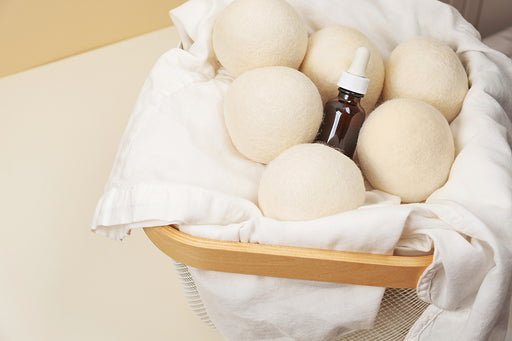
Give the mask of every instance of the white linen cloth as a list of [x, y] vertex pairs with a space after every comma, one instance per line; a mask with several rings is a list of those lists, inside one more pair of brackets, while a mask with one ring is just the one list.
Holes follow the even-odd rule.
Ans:
[[[171, 49], [158, 60], [144, 85], [121, 143], [112, 172], [96, 211], [92, 226], [96, 232], [120, 240], [135, 228], [177, 223], [181, 230], [193, 235], [214, 239], [388, 254], [397, 246], [403, 251], [412, 250], [429, 251], [434, 244], [434, 261], [422, 276], [417, 287], [418, 297], [432, 304], [410, 331], [406, 340], [501, 340], [505, 338], [512, 274], [512, 154], [511, 149], [512, 61], [481, 43], [478, 32], [450, 6], [431, 0], [289, 1], [303, 17], [311, 32], [326, 26], [341, 24], [358, 29], [373, 40], [385, 59], [398, 43], [419, 35], [431, 36], [449, 44], [461, 58], [469, 75], [471, 86], [460, 115], [451, 123], [457, 154], [448, 182], [421, 204], [400, 205], [400, 199], [375, 190], [368, 190], [365, 206], [352, 211], [307, 222], [282, 222], [263, 217], [256, 204], [258, 181], [265, 166], [246, 160], [233, 146], [224, 126], [222, 105], [223, 97], [232, 79], [217, 63], [211, 45], [211, 31], [216, 15], [232, 0], [191, 0], [170, 12], [183, 44], [183, 49]], [[330, 340], [356, 329], [371, 327], [384, 289], [380, 288], [222, 273], [192, 269], [192, 275], [211, 320], [227, 340]]]

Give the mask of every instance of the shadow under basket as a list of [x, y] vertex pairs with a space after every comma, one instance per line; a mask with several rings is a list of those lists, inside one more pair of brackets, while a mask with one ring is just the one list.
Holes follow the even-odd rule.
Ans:
[[187, 266], [206, 270], [266, 276], [372, 286], [387, 287], [373, 329], [355, 331], [337, 340], [377, 340], [382, 341], [403, 340], [414, 323], [429, 305], [418, 298], [415, 289], [419, 278], [423, 272], [432, 262], [433, 256], [391, 256], [316, 249], [257, 244], [251, 243], [217, 241], [196, 237], [181, 232], [174, 226], [144, 228], [147, 236], [161, 251], [174, 260], [176, 269], [182, 283], [186, 298], [191, 308], [203, 322], [214, 327], [201, 300], [197, 289]]

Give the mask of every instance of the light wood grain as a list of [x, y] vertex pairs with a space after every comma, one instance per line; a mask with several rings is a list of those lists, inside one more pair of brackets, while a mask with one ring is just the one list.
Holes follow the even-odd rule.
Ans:
[[211, 240], [188, 235], [170, 226], [144, 228], [147, 236], [160, 250], [173, 259], [196, 268], [225, 272], [319, 281], [396, 288], [415, 288], [418, 280], [422, 273], [432, 263], [432, 256], [407, 257], [356, 253], [336, 251], [234, 242], [228, 242]]

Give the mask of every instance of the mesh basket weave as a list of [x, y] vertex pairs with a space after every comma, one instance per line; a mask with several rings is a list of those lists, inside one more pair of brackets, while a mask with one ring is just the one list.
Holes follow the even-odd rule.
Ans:
[[[383, 341], [392, 341], [403, 340], [415, 322], [425, 310], [429, 304], [422, 301], [417, 297], [415, 289], [394, 289], [388, 288], [385, 292], [373, 328], [366, 330], [359, 330], [342, 337], [337, 341], [370, 341], [374, 340]], [[192, 311], [205, 323], [214, 329], [215, 327], [209, 317], [187, 265], [178, 262], [173, 260], [175, 268], [183, 288], [186, 299]]]
[[189, 271], [188, 266], [179, 262], [173, 260], [174, 265], [183, 289], [186, 300], [188, 304], [191, 309], [200, 319], [204, 323], [213, 328], [215, 328], [214, 324], [210, 319], [206, 310], [203, 304], [196, 286], [194, 281]]
[[360, 330], [342, 337], [338, 341], [368, 341], [373, 340], [386, 341], [403, 340], [412, 326], [429, 305], [429, 304], [422, 301], [417, 297], [415, 289], [397, 289], [387, 288], [382, 299], [380, 309], [376, 318], [375, 323], [373, 328], [366, 330]]

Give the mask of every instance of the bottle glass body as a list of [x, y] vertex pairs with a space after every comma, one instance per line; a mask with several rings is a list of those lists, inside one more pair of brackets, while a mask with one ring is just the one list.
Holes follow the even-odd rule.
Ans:
[[332, 99], [327, 102], [324, 108], [324, 116], [316, 141], [320, 141], [340, 150], [343, 153], [352, 159], [355, 150], [360, 129], [365, 119], [365, 112], [360, 103], [360, 99], [364, 96], [341, 88], [339, 88], [339, 93], [337, 98]]

